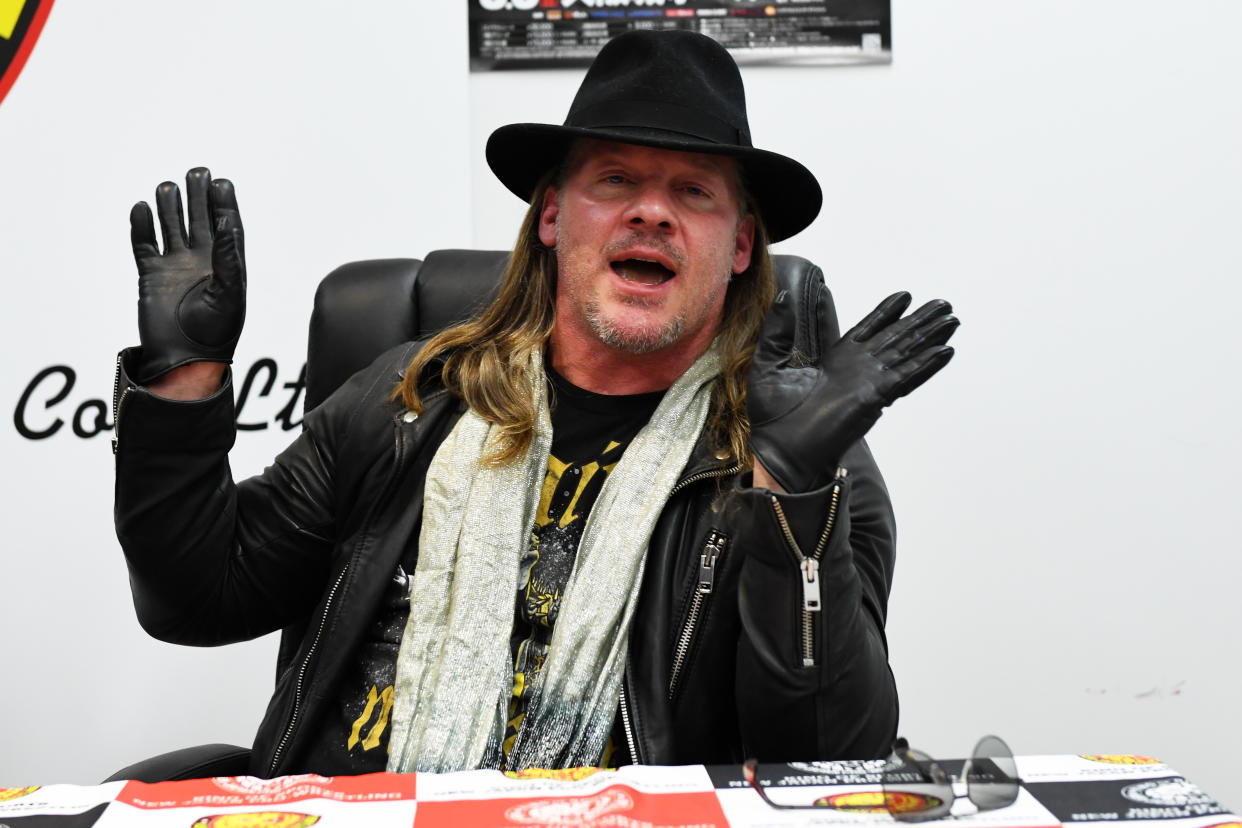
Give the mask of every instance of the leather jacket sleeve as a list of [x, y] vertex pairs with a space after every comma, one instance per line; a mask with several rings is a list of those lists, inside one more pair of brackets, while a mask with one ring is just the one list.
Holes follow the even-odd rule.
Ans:
[[[142, 627], [155, 638], [181, 644], [216, 645], [258, 637], [306, 615], [321, 597], [330, 571], [335, 530], [336, 454], [348, 411], [326, 403], [306, 416], [302, 434], [260, 475], [234, 485], [227, 455], [236, 435], [230, 375], [216, 394], [202, 401], [180, 402], [158, 398], [129, 378], [139, 349], [122, 352], [117, 379], [115, 527], [126, 557], [136, 611]], [[380, 382], [365, 371], [341, 389], [344, 394], [362, 395], [360, 384]]]
[[805, 494], [775, 494], [765, 489], [747, 488], [744, 478], [733, 491], [727, 513], [738, 549], [744, 553], [738, 596], [742, 632], [738, 647], [736, 693], [741, 734], [748, 753], [762, 760], [820, 760], [881, 757], [888, 752], [896, 735], [898, 708], [896, 688], [888, 662], [884, 624], [894, 562], [894, 519], [888, 494], [868, 448], [860, 440], [846, 454], [836, 478], [825, 488]]

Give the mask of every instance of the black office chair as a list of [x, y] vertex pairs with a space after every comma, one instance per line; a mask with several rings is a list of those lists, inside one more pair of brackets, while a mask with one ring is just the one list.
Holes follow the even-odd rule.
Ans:
[[[505, 251], [441, 250], [430, 253], [425, 260], [395, 259], [358, 261], [341, 266], [320, 281], [309, 326], [304, 409], [312, 409], [355, 373], [393, 346], [433, 333], [469, 317], [487, 305], [495, 295], [509, 254]], [[113, 774], [104, 782], [129, 779], [147, 782], [249, 774], [250, 749], [232, 745], [210, 744], [182, 749], [140, 761]], [[821, 270], [806, 260], [795, 256], [773, 256], [778, 290], [806, 291], [810, 287], [824, 284]], [[293, 659], [310, 617], [283, 629], [275, 674], [280, 677]], [[826, 292], [831, 326], [830, 341], [839, 337], [831, 294]], [[799, 340], [807, 332], [798, 330]]]

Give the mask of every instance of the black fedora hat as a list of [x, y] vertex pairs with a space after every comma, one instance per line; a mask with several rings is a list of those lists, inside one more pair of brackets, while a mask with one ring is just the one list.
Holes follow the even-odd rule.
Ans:
[[823, 193], [809, 169], [790, 158], [753, 147], [746, 112], [744, 88], [738, 67], [724, 47], [709, 37], [685, 30], [626, 32], [605, 44], [588, 70], [563, 125], [520, 123], [497, 128], [488, 139], [486, 156], [491, 169], [509, 190], [527, 202], [544, 173], [561, 163], [574, 139], [591, 138], [676, 150], [732, 156], [739, 160], [772, 242], [788, 238], [808, 226], [819, 212]]

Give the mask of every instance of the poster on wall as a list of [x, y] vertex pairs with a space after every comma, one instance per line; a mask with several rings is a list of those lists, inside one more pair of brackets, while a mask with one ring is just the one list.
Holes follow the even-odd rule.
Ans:
[[727, 47], [739, 63], [822, 65], [892, 62], [891, 0], [622, 0], [469, 0], [469, 42], [471, 71], [587, 66], [605, 41], [633, 29], [687, 29], [709, 35]]

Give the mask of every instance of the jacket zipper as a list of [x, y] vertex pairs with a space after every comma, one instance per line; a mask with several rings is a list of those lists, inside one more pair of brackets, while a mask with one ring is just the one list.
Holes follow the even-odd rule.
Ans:
[[697, 583], [683, 629], [675, 647], [668, 692], [668, 697], [670, 701], [674, 698], [684, 664], [691, 645], [698, 620], [708, 602], [714, 586], [715, 567], [727, 544], [727, 536], [712, 527], [700, 557], [699, 573]]
[[113, 424], [112, 451], [114, 455], [117, 453], [119, 441], [119, 413], [124, 399], [132, 389], [127, 387], [123, 392], [120, 387], [122, 364], [122, 357], [118, 354], [116, 361], [116, 370], [114, 382], [113, 409]]
[[[626, 689], [629, 671], [628, 667], [623, 676], [619, 699], [619, 707], [624, 732], [632, 763], [641, 765], [642, 761], [634, 731], [634, 719], [637, 712], [630, 709], [629, 696]], [[714, 469], [694, 474], [679, 481], [669, 492], [669, 498], [691, 484], [711, 478], [721, 478], [741, 471], [740, 464], [727, 469]], [[687, 624], [688, 630], [684, 630], [682, 636], [686, 641], [687, 650], [692, 636], [694, 622], [693, 617]], [[696, 598], [703, 598], [696, 593]]]
[[696, 473], [678, 482], [669, 492], [669, 498], [690, 484], [714, 477], [724, 477], [741, 471], [741, 465], [736, 465], [728, 469], [717, 469]]
[[299, 715], [305, 676], [311, 659], [317, 648], [325, 626], [327, 618], [336, 594], [349, 568], [348, 564], [338, 576], [329, 593], [314, 639], [306, 657], [301, 664], [295, 688], [294, 708], [285, 732], [274, 754], [268, 770], [268, 774], [274, 773], [276, 765], [294, 731]]
[[839, 467], [836, 473], [827, 520], [816, 547], [810, 556], [804, 555], [794, 536], [778, 499], [775, 495], [771, 496], [772, 505], [787, 544], [798, 560], [798, 573], [803, 595], [802, 607], [801, 640], [802, 667], [815, 666], [814, 618], [821, 609], [821, 596], [819, 578], [819, 561], [829, 540], [836, 519], [843, 482], [848, 473], [844, 467]]
[[619, 705], [624, 733], [632, 764], [641, 764], [637, 748], [637, 744], [634, 734], [628, 702], [628, 695], [626, 691], [626, 678], [623, 674], [619, 700]]
[[[296, 684], [293, 709], [286, 729], [274, 753], [268, 769], [268, 774], [274, 774], [280, 758], [295, 729], [300, 713], [304, 681], [311, 661], [314, 657], [339, 587], [350, 568], [351, 558], [337, 578], [328, 594], [315, 636], [300, 667]], [[368, 531], [380, 504], [386, 501], [394, 482], [399, 477], [398, 473], [402, 464], [404, 444], [402, 427], [396, 423], [394, 442], [396, 459], [379, 497], [373, 502], [364, 524], [363, 536]], [[416, 417], [406, 420], [401, 416], [397, 419], [411, 423]]]

